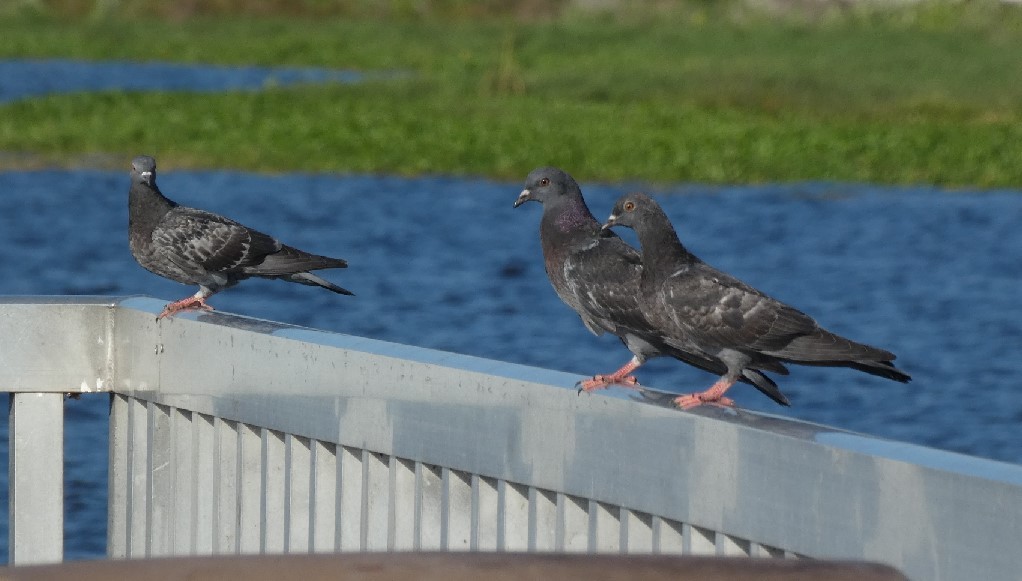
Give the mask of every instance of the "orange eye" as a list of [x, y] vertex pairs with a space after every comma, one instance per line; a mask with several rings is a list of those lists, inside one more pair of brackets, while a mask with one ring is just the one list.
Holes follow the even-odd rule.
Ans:
[[635, 203], [631, 201], [628, 201], [624, 203], [623, 208], [626, 212], [632, 212], [635, 208]]
[[542, 186], [546, 186], [549, 185], [550, 181], [548, 178], [542, 178], [539, 183], [541, 187]]

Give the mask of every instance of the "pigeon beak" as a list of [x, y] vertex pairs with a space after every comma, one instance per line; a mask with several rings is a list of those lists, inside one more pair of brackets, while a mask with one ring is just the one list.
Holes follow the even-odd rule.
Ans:
[[611, 228], [616, 225], [617, 215], [611, 214], [608, 218], [606, 222], [601, 227], [601, 231], [605, 231]]
[[527, 201], [531, 200], [531, 194], [530, 190], [526, 189], [521, 192], [519, 196], [515, 202], [513, 207], [516, 208]]
[[152, 180], [152, 172], [146, 171], [142, 171], [144, 172], [140, 172], [140, 176], [143, 182], [147, 184], [150, 184]]

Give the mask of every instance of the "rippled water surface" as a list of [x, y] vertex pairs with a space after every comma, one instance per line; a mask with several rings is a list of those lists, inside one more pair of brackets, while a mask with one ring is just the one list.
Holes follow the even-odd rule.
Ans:
[[[718, 188], [687, 186], [657, 193], [687, 245], [705, 260], [810, 313], [832, 330], [892, 350], [914, 381], [907, 386], [845, 369], [794, 368], [791, 376], [777, 379], [794, 406], [783, 409], [743, 384], [732, 390], [739, 405], [867, 433], [1016, 463], [1022, 462], [1022, 390], [1022, 320], [1018, 284], [1022, 277], [1022, 195], [1017, 192], [946, 192], [924, 189], [888, 189], [854, 185], [800, 184], [784, 186]], [[229, 215], [301, 248], [348, 259], [351, 267], [325, 275], [358, 294], [354, 298], [278, 281], [248, 281], [211, 299], [217, 309], [318, 328], [567, 371], [583, 375], [614, 370], [630, 356], [614, 338], [592, 336], [553, 293], [543, 270], [537, 233], [540, 205], [511, 208], [522, 184], [466, 179], [314, 175], [262, 175], [228, 172], [165, 172], [158, 178], [165, 193], [178, 201]], [[147, 274], [131, 259], [126, 240], [127, 171], [0, 172], [0, 238], [6, 251], [0, 267], [0, 294], [148, 294], [170, 300], [184, 297], [195, 290]], [[80, 557], [104, 553], [107, 397], [87, 397], [67, 403], [68, 525], [68, 557]], [[638, 374], [643, 384], [686, 392], [710, 386], [713, 377], [672, 360], [648, 363]], [[605, 217], [617, 195], [636, 186], [583, 184], [596, 216]]]

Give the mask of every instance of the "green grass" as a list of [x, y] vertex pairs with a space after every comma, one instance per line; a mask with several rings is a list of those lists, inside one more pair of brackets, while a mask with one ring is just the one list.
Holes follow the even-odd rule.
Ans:
[[97, 17], [77, 24], [51, 16], [0, 16], [0, 58], [29, 56], [317, 66], [409, 72], [404, 77], [355, 85], [272, 88], [259, 93], [189, 94], [118, 92], [54, 96], [0, 105], [0, 151], [30, 154], [51, 164], [93, 153], [126, 159], [138, 152], [153, 153], [165, 167], [228, 167], [266, 171], [289, 170], [469, 174], [519, 178], [537, 165], [558, 164], [584, 179], [719, 182], [831, 180], [1011, 187], [1022, 183], [1022, 19], [1022, 10], [993, 3], [976, 2], [883, 9], [865, 8], [835, 13], [768, 15], [731, 3], [723, 6], [684, 3], [667, 12], [556, 13], [542, 18], [501, 15], [471, 18], [203, 18], [126, 23]]

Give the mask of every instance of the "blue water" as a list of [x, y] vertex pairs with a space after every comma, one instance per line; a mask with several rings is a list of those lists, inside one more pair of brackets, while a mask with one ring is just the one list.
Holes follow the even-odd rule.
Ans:
[[[686, 244], [705, 260], [810, 313], [834, 331], [893, 350], [914, 381], [906, 386], [845, 369], [795, 368], [791, 376], [777, 379], [794, 406], [782, 409], [746, 385], [732, 390], [739, 405], [866, 433], [1016, 463], [1022, 462], [1018, 425], [1022, 420], [1022, 314], [1017, 287], [1022, 277], [1022, 195], [1017, 192], [949, 192], [850, 185], [798, 184], [787, 186], [713, 188], [689, 185], [657, 193]], [[418, 179], [306, 174], [264, 175], [230, 172], [169, 172], [159, 175], [162, 190], [179, 201], [229, 215], [299, 247], [348, 259], [351, 267], [326, 275], [359, 295], [347, 298], [317, 289], [275, 281], [251, 280], [212, 299], [217, 309], [306, 326], [568, 371], [580, 376], [613, 370], [630, 357], [614, 338], [590, 336], [573, 313], [558, 300], [544, 275], [537, 233], [540, 207], [534, 203], [512, 210], [521, 183], [435, 177]], [[175, 300], [195, 291], [150, 275], [135, 264], [126, 245], [127, 172], [95, 171], [0, 172], [0, 239], [6, 252], [0, 267], [0, 292], [7, 294], [147, 294]], [[68, 525], [68, 557], [101, 555], [105, 543], [106, 397], [88, 396], [67, 403]], [[643, 384], [687, 392], [707, 387], [713, 377], [674, 361], [658, 360], [638, 371]], [[601, 218], [627, 185], [583, 184], [592, 209]]]
[[138, 63], [109, 61], [97, 62], [66, 59], [20, 59], [16, 60], [0, 60], [0, 102], [10, 101], [53, 93], [112, 90], [209, 92], [232, 90], [257, 90], [274, 86], [317, 83], [355, 83], [365, 78], [361, 72], [309, 67], [292, 67], [224, 66], [159, 62]]
[[[825, 184], [779, 186], [729, 187], [682, 186], [656, 192], [687, 246], [710, 263], [811, 314], [833, 331], [894, 351], [915, 381], [907, 386], [844, 369], [794, 368], [791, 376], [777, 379], [794, 406], [782, 409], [746, 385], [731, 390], [739, 405], [874, 435], [1021, 464], [1022, 314], [1018, 285], [1022, 277], [1022, 191], [960, 191]], [[218, 309], [306, 326], [562, 370], [582, 376], [614, 370], [630, 357], [615, 338], [590, 336], [574, 314], [557, 299], [544, 274], [537, 234], [540, 206], [533, 204], [511, 209], [522, 183], [435, 177], [417, 179], [309, 174], [263, 175], [232, 172], [164, 172], [159, 179], [163, 191], [180, 202], [223, 213], [306, 250], [348, 258], [351, 268], [324, 275], [358, 294], [353, 298], [279, 281], [249, 281], [210, 300]], [[133, 263], [126, 241], [127, 158], [122, 171], [0, 172], [0, 242], [5, 251], [0, 267], [0, 294], [149, 294], [170, 300], [190, 295], [195, 290], [154, 277]], [[110, 89], [215, 91], [300, 82], [353, 82], [359, 78], [343, 71], [64, 61], [0, 61], [0, 102], [54, 92]], [[66, 404], [66, 554], [69, 559], [103, 555], [105, 547], [108, 398], [96, 394]], [[714, 378], [672, 360], [650, 362], [637, 373], [643, 384], [684, 392], [706, 388]], [[617, 195], [642, 184], [583, 184], [596, 216], [605, 217]], [[0, 465], [6, 464], [6, 418], [0, 418]], [[0, 511], [0, 542], [6, 543], [5, 512]], [[6, 473], [0, 475], [0, 495], [6, 494]]]

